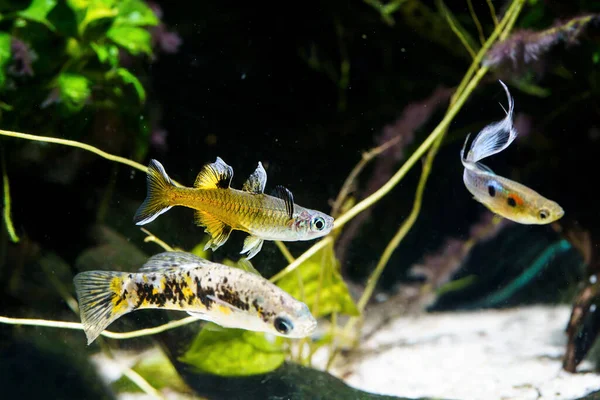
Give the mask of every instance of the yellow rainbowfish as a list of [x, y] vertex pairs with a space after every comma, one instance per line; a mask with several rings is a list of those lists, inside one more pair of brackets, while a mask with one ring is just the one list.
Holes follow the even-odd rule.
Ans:
[[514, 102], [506, 85], [500, 81], [508, 97], [509, 107], [506, 117], [501, 121], [486, 126], [475, 138], [466, 156], [464, 155], [468, 140], [468, 135], [461, 152], [461, 161], [465, 168], [463, 178], [466, 187], [476, 199], [493, 212], [503, 217], [521, 224], [548, 224], [561, 218], [564, 214], [563, 209], [555, 202], [544, 197], [530, 188], [511, 180], [497, 175], [489, 168], [478, 161], [482, 159], [503, 151], [515, 140], [517, 133], [513, 125]]
[[73, 277], [79, 304], [81, 318], [89, 345], [114, 321], [127, 313], [141, 309], [161, 309], [185, 311], [189, 314], [225, 327], [272, 333], [276, 335], [291, 338], [302, 338], [308, 336], [315, 330], [317, 323], [307, 306], [259, 275], [254, 273], [208, 261], [189, 253], [181, 252], [164, 252], [151, 257], [137, 273], [97, 271], [82, 272]]
[[264, 240], [297, 241], [314, 239], [328, 234], [333, 226], [333, 218], [321, 212], [304, 208], [294, 203], [292, 192], [281, 186], [277, 186], [279, 198], [264, 194], [267, 176], [261, 162], [244, 184], [242, 190], [237, 190], [230, 187], [234, 170], [218, 156], [216, 162], [206, 165], [198, 175], [193, 188], [184, 187], [175, 185], [166, 173], [164, 168], [157, 160], [152, 160], [148, 166], [147, 183], [147, 197], [136, 213], [133, 221], [138, 225], [147, 224], [174, 206], [185, 206], [196, 210], [196, 221], [211, 237], [205, 247], [215, 250], [227, 241], [232, 230], [240, 230], [251, 234], [245, 239], [242, 252], [249, 259], [253, 257], [261, 250]]

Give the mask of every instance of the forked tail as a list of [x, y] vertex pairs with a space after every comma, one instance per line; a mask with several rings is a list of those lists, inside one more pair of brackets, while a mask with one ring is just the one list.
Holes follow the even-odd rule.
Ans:
[[133, 220], [138, 225], [144, 225], [154, 220], [161, 214], [169, 210], [172, 206], [169, 202], [168, 192], [175, 186], [167, 174], [161, 163], [153, 159], [148, 165], [147, 178], [147, 197], [138, 209]]
[[121, 316], [133, 310], [126, 298], [126, 292], [123, 291], [124, 280], [127, 279], [128, 274], [120, 272], [94, 271], [78, 273], [74, 278], [74, 282], [79, 305], [81, 319], [88, 341], [88, 345], [92, 343], [100, 334], [104, 329]]

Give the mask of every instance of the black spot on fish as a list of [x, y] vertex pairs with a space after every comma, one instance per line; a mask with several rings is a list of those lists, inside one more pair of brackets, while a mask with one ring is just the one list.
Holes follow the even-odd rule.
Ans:
[[514, 198], [510, 197], [508, 197], [507, 200], [507, 204], [511, 207], [516, 207], [517, 204]]
[[220, 288], [220, 293], [218, 294], [218, 298], [233, 306], [239, 309], [246, 311], [250, 308], [248, 303], [243, 300], [236, 291], [232, 290], [232, 288], [228, 286], [222, 285]]
[[228, 278], [226, 277], [224, 277], [223, 282], [223, 284], [227, 284], [228, 282]]
[[200, 280], [196, 276], [196, 291], [198, 298], [203, 305], [209, 310], [214, 302], [209, 296], [214, 296], [215, 292], [213, 288], [209, 287], [202, 287]]
[[488, 185], [488, 192], [491, 197], [495, 197], [496, 193], [496, 190], [494, 186], [492, 185]]

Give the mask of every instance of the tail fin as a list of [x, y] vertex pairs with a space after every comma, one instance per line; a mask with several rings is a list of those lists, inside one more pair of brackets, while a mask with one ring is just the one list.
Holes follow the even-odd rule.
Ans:
[[505, 110], [506, 116], [503, 120], [486, 126], [475, 138], [467, 155], [462, 159], [467, 162], [475, 163], [482, 159], [502, 151], [508, 147], [515, 139], [518, 132], [514, 129], [513, 122], [514, 102], [506, 85], [500, 81], [507, 95], [509, 106], [508, 111]]
[[138, 225], [143, 225], [151, 222], [161, 214], [169, 210], [173, 206], [168, 202], [167, 193], [175, 186], [167, 174], [161, 163], [153, 159], [149, 164], [147, 174], [147, 197], [138, 209], [133, 220]]
[[93, 271], [78, 273], [74, 278], [74, 282], [80, 310], [80, 316], [89, 345], [97, 338], [104, 329], [121, 316], [133, 310], [123, 293], [123, 281], [127, 278], [127, 274], [119, 272]]

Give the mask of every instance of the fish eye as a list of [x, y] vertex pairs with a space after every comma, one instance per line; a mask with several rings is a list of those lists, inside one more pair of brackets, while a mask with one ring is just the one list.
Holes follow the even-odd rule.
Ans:
[[293, 328], [293, 324], [288, 318], [284, 317], [276, 317], [274, 321], [274, 326], [276, 330], [280, 333], [285, 335], [290, 333], [291, 332]]
[[312, 228], [317, 230], [318, 231], [322, 231], [325, 227], [325, 220], [321, 217], [315, 217], [311, 222], [311, 224]]
[[540, 219], [545, 219], [549, 217], [549, 211], [545, 209], [543, 209], [539, 211], [539, 215], [538, 213]]

